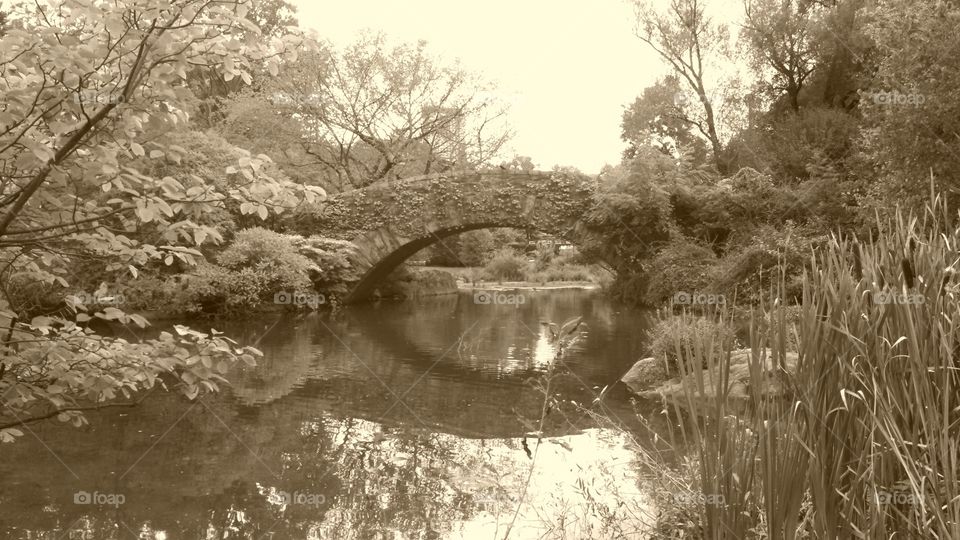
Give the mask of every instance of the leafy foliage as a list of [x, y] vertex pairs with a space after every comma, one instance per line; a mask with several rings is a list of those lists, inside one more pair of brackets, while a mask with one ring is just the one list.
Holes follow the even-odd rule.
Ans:
[[496, 246], [502, 244], [495, 241], [494, 234], [486, 229], [476, 230], [457, 235], [446, 237], [424, 250], [427, 265], [452, 267], [469, 266], [482, 266], [496, 250]]
[[611, 172], [595, 196], [592, 206], [583, 218], [587, 229], [587, 236], [582, 250], [587, 256], [610, 263], [617, 272], [629, 273], [630, 269], [641, 267], [646, 258], [656, 251], [660, 244], [668, 240], [671, 226], [669, 198], [665, 190], [657, 184], [674, 175], [675, 171], [669, 158], [653, 151], [642, 159], [635, 160], [629, 169], [621, 168]]
[[241, 216], [266, 217], [322, 197], [322, 192], [272, 177], [267, 157], [233, 152], [223, 170], [227, 178], [223, 183], [170, 167], [191, 153], [171, 139], [188, 118], [192, 94], [185, 81], [189, 71], [203, 66], [228, 81], [238, 79], [248, 84], [257, 70], [275, 71], [280, 64], [297, 60], [297, 48], [310, 49], [310, 41], [289, 34], [264, 40], [248, 18], [249, 2], [221, 2], [124, 0], [107, 4], [83, 0], [67, 3], [47, 1], [18, 5], [10, 28], [0, 38], [0, 265], [3, 284], [13, 277], [61, 291], [62, 309], [28, 322], [6, 296], [0, 303], [0, 325], [7, 330], [0, 360], [0, 392], [11, 426], [65, 413], [61, 420], [119, 394], [152, 388], [161, 372], [171, 374], [189, 398], [216, 387], [229, 363], [237, 359], [252, 360], [251, 352], [219, 336], [195, 333], [187, 329], [136, 343], [97, 334], [93, 319], [146, 326], [147, 320], [114, 307], [88, 306], [72, 292], [76, 261], [96, 259], [107, 276], [137, 276], [142, 268], [203, 265], [202, 245], [220, 241], [216, 215], [235, 208]]
[[707, 292], [712, 276], [712, 270], [715, 264], [715, 254], [708, 248], [686, 240], [678, 240], [673, 242], [659, 252], [650, 261], [647, 268], [649, 279], [644, 300], [648, 305], [659, 305], [669, 301], [670, 297], [678, 291], [684, 291], [688, 294], [697, 294]]
[[528, 263], [526, 258], [518, 254], [513, 250], [509, 248], [503, 248], [494, 255], [487, 263], [484, 267], [484, 273], [494, 279], [499, 280], [518, 280], [523, 279]]
[[935, 190], [944, 192], [952, 205], [958, 202], [956, 187], [960, 166], [957, 156], [960, 149], [960, 129], [953, 120], [960, 112], [960, 102], [955, 91], [960, 75], [957, 65], [944, 53], [960, 44], [956, 29], [960, 14], [955, 5], [929, 0], [916, 1], [889, 1], [878, 4], [867, 30], [878, 48], [879, 55], [877, 70], [870, 87], [863, 90], [860, 103], [867, 121], [868, 129], [865, 133], [867, 151], [880, 170], [879, 181], [870, 192], [870, 205], [890, 209], [898, 203], [919, 210], [929, 198], [931, 181]]
[[696, 129], [697, 133], [710, 143], [716, 169], [723, 174], [727, 169], [722, 153], [723, 147], [720, 125], [716, 109], [719, 104], [715, 90], [710, 84], [716, 75], [711, 70], [719, 72], [717, 64], [729, 54], [729, 36], [726, 24], [719, 22], [707, 12], [706, 5], [698, 0], [672, 0], [667, 3], [658, 3], [647, 0], [634, 0], [637, 18], [636, 35], [661, 57], [672, 70], [676, 80], [681, 82], [691, 97], [682, 99], [689, 104], [672, 108], [681, 121]]

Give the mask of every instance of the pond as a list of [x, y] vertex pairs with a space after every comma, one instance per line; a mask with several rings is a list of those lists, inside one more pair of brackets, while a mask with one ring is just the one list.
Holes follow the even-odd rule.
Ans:
[[[524, 291], [523, 303], [484, 304], [468, 292], [404, 303], [383, 303], [351, 307], [334, 314], [267, 316], [250, 320], [191, 323], [198, 330], [213, 326], [244, 344], [254, 344], [266, 354], [256, 367], [238, 366], [228, 376], [233, 386], [193, 402], [174, 392], [156, 391], [136, 407], [106, 409], [89, 415], [90, 425], [78, 429], [54, 422], [33, 425], [22, 439], [0, 447], [0, 532], [3, 538], [154, 538], [163, 539], [278, 538], [502, 538], [513, 521], [510, 538], [538, 538], [565, 535], [570, 538], [641, 537], [636, 525], [652, 512], [635, 446], [653, 444], [649, 429], [639, 427], [638, 412], [658, 431], [655, 403], [633, 403], [623, 384], [614, 384], [640, 354], [652, 314], [614, 305], [596, 290]], [[564, 403], [547, 414], [539, 449], [536, 436], [543, 399], [542, 382], [555, 356], [542, 321], [563, 321], [582, 314], [588, 330], [557, 368], [550, 389]], [[600, 404], [593, 401], [607, 385], [611, 385]]]

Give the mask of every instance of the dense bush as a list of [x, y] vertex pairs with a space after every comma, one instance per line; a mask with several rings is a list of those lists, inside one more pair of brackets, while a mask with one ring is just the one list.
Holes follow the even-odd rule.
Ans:
[[526, 276], [526, 280], [532, 282], [542, 283], [562, 281], [596, 281], [596, 272], [590, 267], [583, 265], [565, 264], [563, 265], [550, 265], [539, 271], [528, 272]]
[[952, 55], [943, 53], [960, 47], [960, 35], [957, 31], [960, 13], [955, 3], [932, 0], [892, 0], [877, 3], [868, 20], [866, 31], [877, 48], [877, 59], [868, 87], [861, 90], [859, 104], [865, 118], [864, 151], [872, 166], [868, 171], [876, 181], [870, 187], [866, 202], [868, 206], [891, 210], [898, 205], [921, 211], [929, 198], [931, 180], [954, 209], [960, 202], [958, 179], [960, 175], [960, 127], [957, 122], [960, 112], [960, 99], [956, 90], [960, 81], [960, 70]]
[[800, 279], [805, 267], [809, 262], [814, 247], [824, 240], [825, 236], [791, 225], [779, 229], [766, 225], [742, 236], [736, 246], [720, 260], [714, 273], [713, 289], [725, 295], [727, 299], [736, 299], [739, 304], [753, 304], [767, 297], [779, 278], [779, 271], [785, 272], [786, 287], [785, 296], [791, 302], [799, 301], [801, 286]]
[[271, 291], [284, 289], [303, 290], [310, 286], [309, 276], [310, 272], [319, 270], [312, 261], [300, 254], [291, 237], [258, 227], [237, 231], [233, 241], [216, 259], [220, 265], [234, 272], [247, 271], [254, 275], [262, 290]]
[[648, 333], [648, 354], [659, 360], [666, 359], [671, 370], [679, 370], [677, 349], [679, 344], [681, 354], [685, 354], [689, 350], [695, 352], [697, 347], [713, 347], [716, 355], [722, 352], [722, 343], [736, 343], [734, 330], [730, 325], [721, 323], [707, 317], [688, 318], [673, 316], [660, 320]]
[[487, 263], [484, 267], [484, 274], [491, 279], [502, 281], [503, 280], [520, 280], [524, 278], [528, 264], [527, 259], [509, 248], [503, 248], [494, 255]]
[[803, 109], [798, 113], [791, 111], [780, 114], [771, 114], [763, 124], [738, 134], [728, 148], [731, 159], [739, 168], [749, 168], [767, 172], [781, 184], [797, 183], [810, 177], [809, 164], [824, 160], [840, 168], [853, 152], [859, 135], [860, 120], [846, 110], [837, 108], [812, 107]]
[[581, 252], [592, 260], [605, 262], [621, 275], [627, 275], [634, 271], [663, 244], [669, 240], [671, 230], [675, 227], [671, 215], [671, 205], [668, 191], [663, 187], [676, 181], [677, 169], [672, 159], [656, 152], [648, 152], [639, 156], [629, 164], [610, 171], [603, 180], [590, 208], [583, 218], [585, 226]]
[[698, 184], [690, 182], [677, 182], [668, 187], [671, 205], [673, 209], [673, 218], [682, 234], [711, 245], [715, 249], [720, 249], [731, 233], [739, 225], [732, 201], [734, 195], [732, 190], [724, 186]]
[[650, 305], [659, 305], [665, 303], [677, 292], [684, 291], [691, 294], [706, 292], [711, 280], [711, 273], [717, 259], [712, 250], [681, 237], [660, 251], [647, 266], [648, 282], [643, 301]]
[[320, 266], [300, 253], [293, 237], [256, 227], [239, 231], [229, 245], [212, 262], [204, 260], [186, 272], [174, 275], [164, 275], [160, 271], [145, 275], [127, 284], [125, 296], [134, 309], [155, 309], [175, 313], [232, 313], [259, 308], [273, 301], [273, 296], [279, 292], [314, 292], [310, 276], [322, 273]]
[[342, 295], [346, 293], [350, 284], [359, 280], [360, 277], [351, 263], [350, 258], [357, 249], [356, 245], [348, 241], [334, 239], [317, 236], [311, 236], [307, 238], [292, 236], [291, 241], [299, 253], [311, 261], [313, 265], [309, 270], [309, 275], [315, 289], [329, 295]]
[[[249, 152], [231, 144], [215, 132], [203, 132], [186, 129], [170, 132], [161, 137], [161, 141], [174, 145], [178, 154], [170, 153], [167, 159], [148, 159], [142, 156], [129, 164], [139, 169], [145, 174], [158, 178], [167, 177], [200, 180], [205, 188], [211, 188], [221, 192], [231, 192], [250, 181], [236, 170], [235, 164], [240, 160], [249, 160], [251, 156]], [[214, 227], [223, 235], [239, 228], [258, 225], [279, 223], [283, 220], [277, 216], [268, 216], [266, 222], [256, 213], [245, 213], [241, 211], [243, 200], [225, 200], [216, 210], [193, 214], [192, 219], [197, 223]], [[287, 180], [287, 176], [272, 161], [266, 160], [259, 167], [259, 172], [272, 178]]]

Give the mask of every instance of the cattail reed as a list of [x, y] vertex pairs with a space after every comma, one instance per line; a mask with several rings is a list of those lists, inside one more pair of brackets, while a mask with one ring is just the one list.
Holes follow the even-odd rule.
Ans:
[[904, 259], [901, 261], [901, 265], [904, 281], [908, 289], [913, 288], [915, 283], [915, 274], [912, 265], [908, 259]]

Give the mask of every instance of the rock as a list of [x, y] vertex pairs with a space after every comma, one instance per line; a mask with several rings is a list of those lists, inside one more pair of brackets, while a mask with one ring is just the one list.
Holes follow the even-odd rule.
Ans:
[[[727, 405], [731, 412], [749, 410], [754, 394], [764, 400], [777, 399], [785, 399], [789, 397], [788, 374], [795, 372], [798, 357], [796, 353], [788, 352], [784, 362], [787, 373], [780, 371], [772, 366], [772, 360], [768, 353], [758, 387], [752, 387], [749, 361], [752, 351], [745, 349], [731, 352], [731, 361], [727, 386]], [[639, 392], [641, 396], [650, 399], [662, 399], [669, 403], [685, 407], [689, 406], [684, 386], [694, 390], [697, 402], [696, 406], [697, 410], [711, 409], [715, 407], [716, 392], [719, 385], [707, 370], [703, 370], [704, 392], [700, 396], [696, 391], [696, 379], [694, 374], [689, 374], [685, 377], [672, 379], [651, 390]]]
[[633, 392], [640, 393], [655, 387], [663, 383], [669, 379], [669, 374], [663, 361], [648, 357], [637, 361], [621, 379]]

